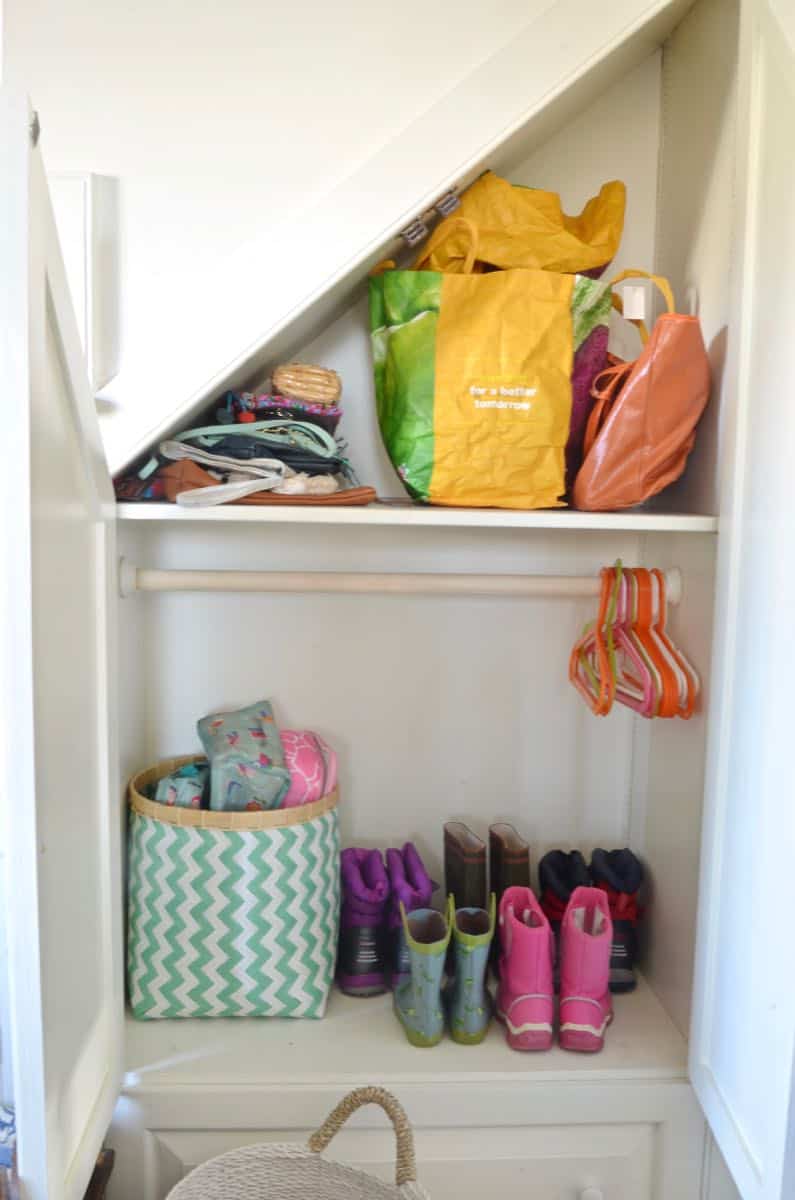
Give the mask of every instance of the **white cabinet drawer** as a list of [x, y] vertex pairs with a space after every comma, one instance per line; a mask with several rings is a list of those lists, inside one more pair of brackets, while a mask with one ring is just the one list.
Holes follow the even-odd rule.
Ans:
[[427, 1131], [416, 1136], [421, 1180], [434, 1200], [483, 1200], [489, 1196], [505, 1200], [651, 1200], [653, 1193], [653, 1159], [655, 1127], [649, 1124], [630, 1125], [561, 1126], [479, 1130]]
[[[652, 1200], [655, 1124], [548, 1126], [476, 1129], [427, 1129], [415, 1131], [420, 1181], [434, 1200], [554, 1200]], [[302, 1141], [295, 1131], [263, 1134], [229, 1131], [160, 1131], [151, 1134], [149, 1163], [154, 1173], [146, 1194], [154, 1200], [161, 1200], [175, 1182], [198, 1163], [232, 1148], [260, 1141]], [[386, 1131], [351, 1129], [338, 1135], [333, 1144], [335, 1158], [384, 1178], [391, 1179], [394, 1168], [394, 1142]], [[129, 1195], [125, 1191], [112, 1191], [113, 1200], [140, 1200]]]

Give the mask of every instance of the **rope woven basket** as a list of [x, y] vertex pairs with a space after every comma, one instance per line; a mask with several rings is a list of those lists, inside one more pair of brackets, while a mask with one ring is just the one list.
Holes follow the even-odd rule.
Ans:
[[338, 375], [333, 370], [299, 363], [288, 363], [275, 368], [272, 375], [272, 384], [275, 392], [285, 397], [325, 405], [333, 405], [339, 400], [341, 393], [341, 383]]
[[[362, 1087], [353, 1091], [338, 1104], [320, 1128], [310, 1137], [307, 1145], [284, 1143], [254, 1145], [225, 1153], [197, 1167], [169, 1193], [167, 1200], [429, 1200], [427, 1192], [417, 1183], [413, 1133], [405, 1111], [392, 1094], [379, 1087]], [[352, 1113], [371, 1102], [382, 1107], [392, 1122], [396, 1135], [397, 1147], [395, 1184], [387, 1183], [361, 1171], [322, 1158], [321, 1154]]]

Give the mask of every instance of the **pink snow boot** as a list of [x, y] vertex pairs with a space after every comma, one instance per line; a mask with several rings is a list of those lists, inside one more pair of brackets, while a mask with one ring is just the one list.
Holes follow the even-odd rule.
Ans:
[[601, 889], [581, 886], [572, 893], [562, 921], [560, 950], [561, 972], [560, 1001], [560, 1044], [563, 1049], [595, 1053], [603, 1048], [605, 1030], [612, 1018], [612, 1007], [609, 989], [609, 971], [613, 932], [607, 896]]
[[506, 1026], [506, 1039], [510, 1047], [517, 1050], [547, 1050], [552, 1045], [554, 1006], [553, 981], [554, 940], [548, 921], [531, 890], [527, 887], [515, 886], [505, 889], [500, 903], [499, 928], [501, 946], [500, 973], [496, 1005], [498, 1019]]

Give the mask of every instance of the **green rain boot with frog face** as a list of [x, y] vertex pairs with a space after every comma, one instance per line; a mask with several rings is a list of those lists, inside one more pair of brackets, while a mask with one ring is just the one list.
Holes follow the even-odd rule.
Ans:
[[442, 983], [447, 949], [451, 935], [452, 908], [450, 902], [444, 914], [426, 907], [407, 914], [401, 902], [400, 910], [410, 961], [410, 977], [396, 988], [394, 994], [394, 1008], [410, 1043], [419, 1047], [437, 1046], [443, 1036], [445, 1020], [442, 998]]
[[449, 1009], [451, 1036], [458, 1044], [473, 1045], [482, 1042], [486, 1036], [492, 1016], [493, 1006], [486, 985], [490, 948], [494, 936], [496, 912], [496, 897], [491, 893], [488, 910], [466, 906], [454, 912], [452, 934], [454, 950], [455, 976], [447, 997]]

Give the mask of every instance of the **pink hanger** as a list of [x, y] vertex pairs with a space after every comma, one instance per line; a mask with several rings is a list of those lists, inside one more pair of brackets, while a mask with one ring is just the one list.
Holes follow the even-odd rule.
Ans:
[[623, 573], [617, 620], [614, 632], [620, 655], [617, 666], [616, 699], [626, 706], [646, 717], [655, 715], [658, 692], [658, 680], [647, 657], [639, 645], [634, 629], [634, 597], [635, 579], [633, 569], [625, 568]]

